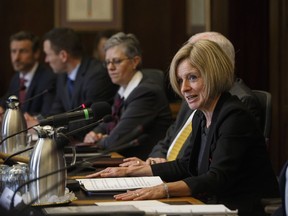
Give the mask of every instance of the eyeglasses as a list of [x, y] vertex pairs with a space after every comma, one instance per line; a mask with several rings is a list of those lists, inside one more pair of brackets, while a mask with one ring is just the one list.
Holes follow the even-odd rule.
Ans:
[[114, 66], [116, 67], [120, 65], [124, 60], [128, 60], [132, 58], [124, 58], [122, 59], [113, 59], [110, 61], [111, 60], [105, 61], [103, 62], [103, 66], [106, 67], [108, 67], [110, 63]]

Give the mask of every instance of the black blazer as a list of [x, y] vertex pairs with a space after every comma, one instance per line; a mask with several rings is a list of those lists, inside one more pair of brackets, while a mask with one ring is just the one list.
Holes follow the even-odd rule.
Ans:
[[[207, 138], [206, 150], [207, 156], [202, 160], [198, 167], [198, 156], [201, 143], [201, 137], [203, 114], [201, 111], [197, 111], [194, 116], [192, 122], [193, 128], [189, 148], [186, 155], [182, 159], [166, 163], [152, 165], [153, 175], [159, 175], [165, 181], [172, 181], [183, 180], [191, 190], [192, 196], [200, 198], [207, 202], [222, 203], [232, 209], [239, 209], [239, 215], [261, 215], [265, 213], [259, 199], [266, 197], [274, 197], [278, 196], [278, 184], [268, 157], [264, 138], [253, 116], [240, 101], [237, 97], [233, 96], [229, 93], [224, 93], [220, 98], [215, 108]], [[201, 166], [207, 164], [207, 167]]]
[[[39, 114], [46, 115], [50, 112], [52, 103], [54, 99], [55, 94], [56, 76], [52, 71], [52, 70], [42, 65], [40, 63], [36, 70], [30, 85], [27, 91], [26, 96], [26, 100], [28, 100], [36, 95], [40, 95], [29, 101], [21, 105], [21, 110], [30, 114], [34, 115]], [[6, 99], [13, 94], [19, 97], [19, 83], [20, 81], [19, 76], [19, 72], [16, 72], [12, 78], [7, 92], [1, 99], [1, 106], [6, 107]], [[43, 92], [47, 92], [43, 94]]]
[[83, 58], [76, 77], [74, 89], [73, 93], [72, 98], [69, 97], [67, 85], [67, 74], [59, 74], [57, 78], [56, 98], [55, 99], [50, 114], [55, 114], [69, 111], [79, 106], [84, 103], [90, 105], [95, 102], [105, 101], [111, 104], [114, 96], [117, 91], [118, 87], [112, 83], [107, 71], [100, 62], [90, 58]]
[[[159, 141], [154, 147], [148, 157], [155, 157], [166, 158], [168, 150], [173, 141], [180, 131], [193, 111], [189, 107], [185, 101], [183, 101], [175, 122], [171, 125], [167, 131], [166, 135], [164, 139]], [[260, 105], [257, 99], [250, 89], [245, 84], [241, 78], [237, 78], [229, 92], [233, 95], [236, 95], [254, 116], [259, 124], [260, 126], [260, 114], [261, 110]], [[182, 158], [184, 155], [189, 144], [190, 135], [183, 145], [177, 157], [178, 158]]]
[[147, 139], [142, 140], [139, 146], [124, 150], [119, 152], [126, 157], [135, 156], [145, 159], [155, 144], [166, 135], [165, 133], [172, 121], [172, 117], [168, 101], [163, 88], [144, 75], [143, 78], [139, 84], [130, 94], [124, 102], [121, 117], [115, 128], [110, 133], [109, 128], [109, 124], [104, 123], [93, 129], [97, 133], [109, 134], [109, 136], [98, 143], [102, 148], [109, 149], [121, 138], [126, 136], [138, 126], [144, 126], [144, 133]]

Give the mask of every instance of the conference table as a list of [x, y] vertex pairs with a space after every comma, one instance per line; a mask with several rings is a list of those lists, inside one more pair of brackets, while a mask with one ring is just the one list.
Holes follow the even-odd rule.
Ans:
[[[95, 172], [95, 170], [87, 170], [85, 169], [76, 173], [72, 171], [68, 173], [68, 182], [67, 187], [72, 191], [73, 191], [77, 199], [70, 202], [68, 206], [77, 206], [81, 207], [86, 206], [95, 206], [95, 203], [109, 202], [109, 203], [113, 202], [118, 203], [113, 197], [114, 193], [96, 193], [90, 194], [85, 191], [79, 186], [69, 188], [69, 182], [75, 184], [75, 179], [79, 179], [84, 178], [88, 174]], [[118, 154], [119, 153], [111, 153], [111, 157], [105, 157], [98, 159], [93, 163], [92, 162], [93, 166], [96, 170], [100, 170], [108, 166], [118, 166], [123, 160], [123, 156]], [[204, 204], [200, 201], [192, 197], [176, 197], [174, 198], [162, 199], [158, 199], [158, 201], [171, 205], [184, 205], [191, 204], [195, 205], [200, 204]]]
[[[97, 193], [89, 194], [81, 188], [79, 184], [75, 187], [75, 179], [85, 178], [86, 175], [105, 168], [109, 166], [118, 166], [123, 160], [123, 156], [113, 151], [109, 156], [101, 157], [97, 158], [95, 161], [91, 162], [92, 167], [85, 167], [82, 169], [68, 170], [67, 175], [67, 186], [71, 192], [75, 194], [76, 199], [72, 200], [68, 202], [57, 205], [45, 205], [33, 206], [26, 208], [26, 213], [24, 210], [21, 215], [23, 216], [32, 214], [37, 216], [46, 215], [43, 210], [44, 209], [56, 207], [70, 207], [77, 206], [79, 207], [96, 206], [95, 203], [104, 202], [113, 202], [118, 203], [113, 197], [114, 193]], [[158, 201], [168, 204], [173, 205], [184, 205], [191, 204], [195, 205], [204, 204], [200, 201], [192, 197], [175, 197], [177, 198], [159, 199]], [[8, 211], [7, 215], [12, 216]], [[72, 188], [68, 186], [74, 185]], [[0, 213], [3, 214], [3, 212]]]
[[[113, 201], [118, 202], [113, 198], [113, 194], [104, 194], [106, 195], [101, 194], [87, 195], [87, 193], [83, 190], [81, 188], [77, 188], [77, 190], [72, 192], [76, 193], [75, 194], [77, 198], [76, 200], [72, 201], [70, 205], [94, 205], [96, 201], [97, 202], [105, 202], [109, 201], [109, 202]], [[115, 152], [113, 152], [112, 154], [111, 152], [111, 157], [104, 157], [100, 159], [96, 159], [98, 160], [93, 164], [96, 168], [96, 170], [99, 169], [99, 170], [109, 166], [117, 166], [122, 162], [123, 158], [123, 156]], [[201, 201], [192, 197], [177, 197], [175, 198], [163, 199], [159, 199], [159, 201], [167, 203], [176, 204], [203, 204]], [[85, 175], [95, 172], [93, 171], [89, 171], [85, 170], [83, 171], [76, 174], [78, 175], [72, 174], [72, 175], [68, 173], [68, 179], [72, 180], [74, 179], [78, 179], [85, 178]]]

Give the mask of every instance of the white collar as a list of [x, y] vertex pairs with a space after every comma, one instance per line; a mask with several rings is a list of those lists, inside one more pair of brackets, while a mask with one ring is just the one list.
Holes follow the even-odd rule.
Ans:
[[139, 71], [137, 71], [129, 82], [126, 88], [120, 87], [119, 91], [118, 89], [118, 94], [122, 97], [124, 97], [124, 99], [128, 99], [127, 98], [134, 89], [138, 86], [141, 81], [143, 77], [143, 74]]
[[39, 64], [40, 63], [36, 62], [33, 67], [30, 71], [24, 74], [23, 72], [20, 72], [19, 76], [20, 80], [22, 78], [26, 80], [25, 84], [24, 84], [27, 89], [29, 87], [31, 83], [35, 73]]

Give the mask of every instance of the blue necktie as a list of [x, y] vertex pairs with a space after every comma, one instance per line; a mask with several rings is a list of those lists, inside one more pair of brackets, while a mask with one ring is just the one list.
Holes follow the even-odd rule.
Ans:
[[74, 86], [74, 81], [68, 77], [67, 80], [67, 85], [68, 91], [70, 98], [72, 97]]

